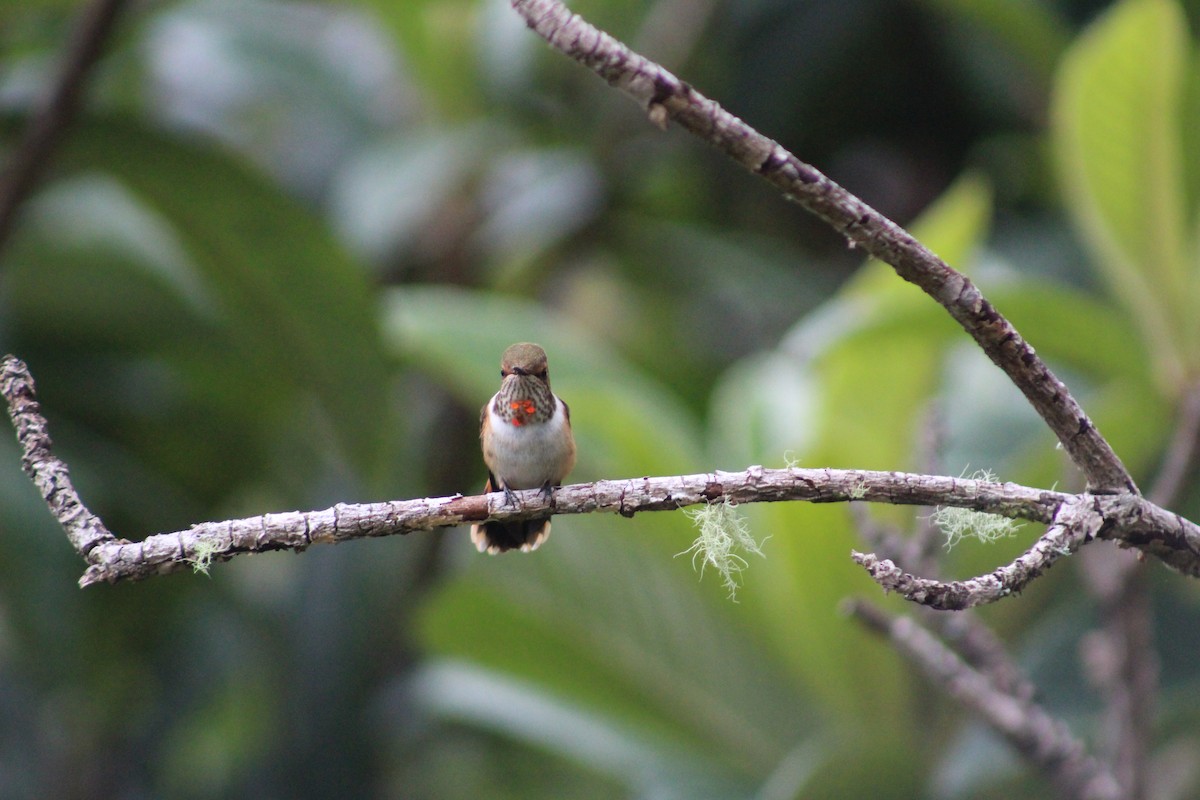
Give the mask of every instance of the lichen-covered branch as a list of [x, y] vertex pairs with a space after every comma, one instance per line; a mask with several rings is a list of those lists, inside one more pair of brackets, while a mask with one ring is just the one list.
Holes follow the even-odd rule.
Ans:
[[976, 713], [1030, 761], [1041, 769], [1055, 785], [1060, 797], [1076, 800], [1116, 800], [1122, 796], [1114, 777], [1104, 765], [1089, 755], [1082, 742], [1075, 738], [1064, 723], [1050, 715], [1043, 707], [1003, 691], [984, 675], [971, 668], [931, 633], [909, 617], [894, 617], [867, 603], [851, 600], [846, 609], [871, 630], [887, 637], [895, 648], [920, 668], [933, 683]]
[[852, 553], [852, 557], [886, 590], [894, 591], [909, 600], [938, 609], [959, 610], [993, 602], [1020, 591], [1060, 558], [1073, 552], [1092, 539], [1105, 539], [1155, 555], [1171, 566], [1193, 577], [1200, 577], [1200, 527], [1178, 515], [1160, 508], [1137, 495], [1081, 495], [1072, 496], [1057, 509], [1053, 523], [1031, 548], [1009, 564], [998, 568], [989, 574], [966, 580], [945, 582], [909, 574], [892, 562], [870, 553]]
[[1073, 553], [1083, 544], [1096, 537], [1104, 520], [1096, 503], [1081, 496], [1072, 498], [1061, 505], [1051, 524], [1035, 544], [1009, 564], [998, 568], [989, 574], [965, 580], [948, 582], [915, 576], [905, 572], [891, 561], [855, 551], [851, 556], [886, 590], [896, 592], [908, 600], [939, 610], [960, 610], [993, 602], [1020, 591], [1061, 557]]
[[320, 511], [275, 513], [245, 519], [203, 523], [184, 531], [153, 535], [136, 542], [117, 538], [85, 507], [72, 486], [66, 465], [53, 455], [45, 421], [38, 408], [32, 379], [22, 361], [7, 355], [0, 366], [0, 386], [24, 453], [23, 464], [75, 548], [90, 564], [80, 584], [143, 578], [246, 553], [285, 549], [302, 550], [312, 544], [405, 533], [482, 521], [526, 518], [545, 514], [616, 513], [629, 517], [638, 512], [670, 510], [722, 500], [737, 504], [780, 501], [835, 502], [863, 501], [922, 506], [943, 505], [1053, 524], [1028, 554], [983, 579], [945, 584], [911, 576], [871, 555], [854, 555], [886, 587], [936, 607], [963, 609], [1016, 591], [1059, 556], [1095, 536], [1142, 548], [1190, 574], [1200, 575], [1200, 527], [1135, 495], [1074, 495], [991, 481], [907, 473], [860, 470], [751, 467], [742, 471], [602, 481], [559, 487], [548, 500], [537, 490], [516, 493], [518, 505], [509, 505], [504, 493], [358, 504], [342, 504]]
[[638, 54], [567, 9], [559, 0], [510, 0], [513, 7], [539, 35], [560, 52], [590, 68], [615, 87], [628, 94], [644, 108], [652, 122], [665, 128], [669, 119], [716, 147], [753, 173], [763, 177], [866, 252], [891, 265], [900, 277], [917, 285], [943, 306], [1023, 393], [1051, 429], [1088, 480], [1090, 490], [1098, 493], [1137, 492], [1136, 486], [1117, 455], [1067, 389], [1016, 330], [965, 276], [952, 268], [895, 223], [809, 165], [659, 65]]
[[638, 512], [672, 510], [724, 499], [738, 504], [775, 501], [844, 502], [857, 498], [908, 505], [948, 504], [1047, 521], [1069, 496], [1012, 485], [903, 473], [824, 469], [770, 469], [752, 467], [744, 471], [600, 481], [559, 487], [549, 501], [537, 490], [516, 493], [519, 505], [509, 505], [503, 493], [465, 497], [461, 495], [366, 504], [340, 504], [321, 511], [273, 513], [251, 518], [198, 524], [187, 530], [153, 535], [139, 542], [113, 540], [91, 550], [86, 558], [90, 564], [80, 584], [143, 578], [182, 569], [201, 561], [221, 561], [240, 554], [285, 549], [302, 550], [313, 544], [400, 534], [483, 521], [527, 518], [551, 511], [558, 514], [613, 513], [631, 517]]
[[[998, 689], [1023, 700], [1031, 700], [1035, 694], [1034, 686], [1008, 652], [1003, 642], [978, 616], [969, 611], [951, 614], [923, 606], [920, 622], [934, 632], [974, 669], [989, 678]], [[864, 507], [851, 503], [850, 509], [860, 538], [881, 557], [906, 564], [919, 564], [921, 574], [931, 577], [939, 577], [940, 566], [933, 557], [932, 538], [937, 534], [925, 529], [937, 527], [930, 523], [928, 515], [922, 516], [914, 533], [906, 536], [898, 529], [874, 519]]]

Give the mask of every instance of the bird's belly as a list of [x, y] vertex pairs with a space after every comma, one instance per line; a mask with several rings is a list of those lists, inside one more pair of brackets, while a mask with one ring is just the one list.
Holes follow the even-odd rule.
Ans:
[[573, 465], [573, 449], [569, 431], [564, 430], [564, 415], [561, 410], [548, 421], [541, 424], [515, 426], [503, 421], [493, 414], [490, 420], [492, 431], [490, 446], [485, 454], [485, 460], [492, 472], [502, 484], [511, 489], [526, 489], [539, 488], [547, 483], [554, 484], [562, 480]]

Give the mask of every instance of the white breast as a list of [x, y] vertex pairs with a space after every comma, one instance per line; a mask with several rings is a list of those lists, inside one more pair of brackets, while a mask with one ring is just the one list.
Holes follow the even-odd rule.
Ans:
[[512, 489], [526, 489], [539, 488], [548, 482], [554, 484], [560, 481], [573, 465], [573, 451], [571, 435], [567, 427], [565, 406], [556, 396], [556, 411], [546, 423], [515, 426], [505, 421], [494, 412], [495, 396], [488, 405], [489, 424], [492, 432], [490, 446], [485, 449], [485, 461], [492, 472], [503, 484]]

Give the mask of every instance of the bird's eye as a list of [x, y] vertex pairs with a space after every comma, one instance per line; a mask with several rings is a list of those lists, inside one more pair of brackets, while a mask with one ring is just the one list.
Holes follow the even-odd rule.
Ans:
[[544, 380], [548, 378], [548, 370], [542, 370], [535, 374], [538, 377]]
[[507, 377], [508, 373], [506, 370], [502, 369], [501, 368], [500, 375], [502, 378]]

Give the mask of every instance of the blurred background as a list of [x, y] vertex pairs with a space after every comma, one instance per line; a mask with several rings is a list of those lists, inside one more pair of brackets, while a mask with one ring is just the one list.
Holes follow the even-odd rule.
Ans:
[[[498, 356], [512, 341], [535, 340], [548, 349], [555, 389], [571, 406], [580, 456], [572, 481], [794, 464], [961, 473], [987, 468], [1001, 479], [1078, 491], [1081, 481], [1026, 403], [933, 302], [677, 127], [660, 133], [634, 104], [544, 45], [501, 0], [190, 1], [129, 3], [91, 80], [83, 111], [0, 251], [0, 346], [29, 362], [55, 442], [84, 498], [118, 535], [134, 539], [211, 519], [480, 490], [477, 410], [498, 386]], [[1047, 795], [1049, 783], [837, 608], [857, 595], [901, 612], [847, 558], [859, 541], [846, 507], [781, 504], [741, 509], [766, 557], [749, 556], [736, 599], [682, 556], [696, 534], [683, 514], [563, 517], [536, 556], [479, 557], [460, 529], [236, 559], [210, 571], [80, 591], [82, 565], [20, 469], [14, 439], [0, 435], [0, 798], [30, 798], [993, 798]], [[1151, 485], [1200, 370], [1196, 213], [1200, 85], [1193, 29], [1200, 2], [1052, 0], [574, 0], [572, 8], [665, 66], [901, 223], [974, 280], [1064, 378], [1142, 484]], [[1097, 603], [1072, 563], [983, 614], [1038, 684], [1045, 704], [1103, 752], [1102, 700], [1086, 679], [1079, 646], [1096, 623]], [[1152, 744], [1161, 797], [1194, 797], [1200, 785], [1199, 585], [1148, 563], [1163, 694]], [[82, 4], [62, 0], [0, 4], [0, 156], [5, 159], [53, 77]], [[1041, 532], [1029, 524], [1010, 539], [944, 551], [945, 573], [965, 578], [1010, 560]], [[875, 520], [910, 531], [927, 511], [879, 508]], [[1197, 519], [1200, 487], [1188, 480], [1171, 507]]]

